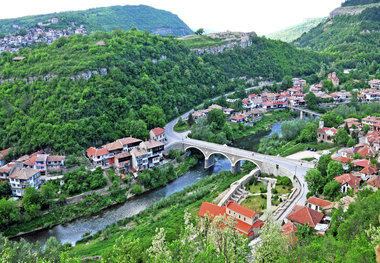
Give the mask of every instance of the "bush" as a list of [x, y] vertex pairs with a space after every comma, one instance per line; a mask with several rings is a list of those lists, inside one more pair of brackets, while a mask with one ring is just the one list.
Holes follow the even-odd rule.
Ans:
[[139, 185], [135, 184], [133, 187], [133, 188], [131, 192], [134, 194], [139, 195], [143, 192], [143, 188]]

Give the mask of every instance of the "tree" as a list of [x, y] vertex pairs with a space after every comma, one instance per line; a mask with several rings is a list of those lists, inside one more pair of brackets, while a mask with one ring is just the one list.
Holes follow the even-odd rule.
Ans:
[[353, 138], [349, 138], [348, 142], [347, 143], [347, 147], [351, 147], [355, 146], [356, 143], [354, 139]]
[[146, 258], [146, 254], [142, 246], [139, 238], [126, 237], [122, 235], [116, 241], [112, 249], [106, 252], [105, 253], [102, 258], [102, 262], [109, 263], [113, 262], [130, 263], [140, 263], [144, 262]]
[[321, 172], [322, 176], [326, 177], [327, 176], [327, 172], [328, 164], [332, 161], [331, 156], [332, 155], [322, 155], [319, 160], [317, 167], [317, 169]]
[[336, 144], [346, 146], [348, 141], [350, 138], [350, 137], [346, 131], [346, 130], [343, 129], [339, 129], [337, 133], [333, 136], [333, 140]]
[[148, 138], [148, 132], [146, 123], [142, 120], [138, 120], [136, 121], [132, 121], [130, 125], [129, 132], [132, 137], [135, 137], [144, 140]]
[[312, 110], [314, 110], [318, 109], [318, 104], [320, 103], [320, 99], [317, 97], [316, 96], [313, 92], [309, 92], [305, 97], [305, 101], [308, 108]]
[[194, 32], [196, 35], [203, 35], [204, 33], [204, 29], [202, 28], [200, 28]]
[[327, 177], [330, 181], [331, 180], [335, 177], [344, 173], [344, 169], [343, 168], [342, 163], [336, 161], [333, 161], [329, 162], [327, 170]]
[[323, 89], [329, 91], [333, 91], [333, 84], [332, 82], [328, 80], [324, 80], [322, 83]]
[[303, 130], [302, 130], [300, 135], [298, 139], [302, 142], [315, 142], [317, 139], [317, 132], [318, 124], [315, 122], [309, 122], [309, 124], [308, 122]]
[[40, 192], [40, 198], [43, 204], [46, 205], [51, 205], [49, 204], [53, 201], [51, 200], [56, 197], [56, 192], [53, 185], [49, 182], [48, 182], [42, 186]]
[[6, 182], [0, 182], [0, 199], [3, 198], [8, 198], [12, 193], [9, 183], [5, 181]]
[[139, 114], [141, 117], [141, 119], [145, 121], [147, 125], [147, 129], [152, 129], [156, 127], [164, 127], [166, 123], [166, 119], [165, 116], [166, 116], [161, 108], [157, 106], [149, 106], [144, 104], [140, 110], [139, 109]]
[[311, 169], [306, 173], [305, 177], [305, 181], [307, 182], [310, 193], [312, 193], [312, 195], [320, 194], [321, 193], [326, 182], [326, 181], [325, 177], [323, 177], [320, 171], [316, 169]]
[[194, 116], [193, 118], [192, 114], [189, 114], [187, 122], [189, 126], [191, 126], [195, 123]]
[[39, 193], [34, 187], [28, 186], [25, 188], [24, 195], [22, 201], [22, 205], [25, 210], [32, 216], [36, 214], [41, 208], [41, 199]]
[[370, 129], [370, 127], [369, 126], [365, 124], [362, 129], [363, 133], [366, 134], [367, 134]]
[[221, 130], [224, 125], [226, 122], [226, 117], [222, 110], [218, 109], [212, 109], [207, 116], [207, 120], [208, 124], [210, 124], [215, 123], [218, 130]]
[[329, 198], [331, 200], [333, 200], [339, 195], [341, 187], [341, 184], [335, 180], [332, 180], [324, 186], [323, 191], [323, 196], [325, 196]]
[[19, 220], [20, 213], [20, 209], [15, 201], [9, 201], [4, 198], [3, 197], [0, 201], [0, 228], [3, 229], [7, 226]]
[[269, 211], [264, 225], [260, 231], [260, 237], [261, 239], [260, 246], [256, 248], [255, 255], [255, 262], [259, 263], [270, 262], [276, 262], [285, 253], [286, 249], [286, 244], [281, 232], [280, 223], [275, 221], [274, 220], [272, 212]]
[[284, 121], [281, 125], [281, 131], [284, 138], [289, 141], [293, 139], [298, 137], [302, 130], [306, 127], [307, 123], [307, 121], [303, 120], [295, 120], [293, 121]]
[[288, 76], [286, 76], [283, 78], [281, 86], [283, 89], [287, 89], [292, 87], [293, 86], [293, 82], [292, 77], [287, 75]]

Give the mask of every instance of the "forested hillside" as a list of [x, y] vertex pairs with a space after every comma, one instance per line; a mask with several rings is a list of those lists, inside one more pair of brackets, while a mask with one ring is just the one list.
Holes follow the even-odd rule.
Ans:
[[[297, 50], [288, 44], [263, 38], [255, 38], [253, 46], [248, 49], [235, 49], [219, 56], [211, 55], [200, 57], [193, 54], [182, 42], [171, 37], [154, 36], [142, 31], [133, 30], [128, 32], [116, 31], [109, 33], [96, 33], [89, 36], [75, 35], [68, 38], [61, 38], [51, 45], [30, 49], [23, 49], [20, 54], [0, 53], [0, 79], [6, 80], [0, 87], [0, 148], [16, 146], [19, 153], [30, 152], [42, 148], [49, 148], [62, 153], [78, 152], [91, 145], [98, 145], [128, 135], [144, 138], [148, 136], [148, 130], [156, 126], [162, 126], [180, 113], [190, 109], [204, 100], [245, 85], [243, 81], [231, 81], [229, 77], [246, 75], [280, 79], [286, 74], [299, 75], [310, 74], [319, 68], [320, 56], [311, 52]], [[98, 74], [81, 78], [83, 72], [94, 71], [100, 72], [100, 68], [108, 74]], [[12, 61], [14, 56], [22, 56], [27, 58], [18, 62]], [[100, 41], [104, 41], [104, 47], [96, 43]]]
[[380, 6], [366, 9], [357, 15], [338, 15], [328, 19], [326, 22], [319, 25], [303, 35], [298, 39], [293, 42], [298, 47], [310, 48], [317, 51], [321, 51], [330, 56], [336, 61], [337, 65], [341, 65], [347, 68], [355, 68], [358, 63], [370, 63], [375, 60], [380, 63]]
[[166, 35], [171, 34], [177, 36], [192, 34], [192, 30], [177, 16], [167, 11], [157, 9], [143, 5], [136, 6], [128, 5], [126, 6], [116, 6], [96, 8], [83, 11], [74, 11], [24, 17], [12, 19], [0, 19], [0, 33], [14, 33], [19, 30], [12, 25], [17, 25], [22, 28], [34, 26], [39, 22], [46, 22], [50, 19], [55, 17], [59, 19], [59, 23], [50, 25], [45, 28], [62, 29], [72, 26], [72, 21], [77, 25], [84, 25], [88, 32], [99, 31], [104, 31], [109, 32], [117, 28], [124, 30], [128, 30], [134, 27], [140, 30], [160, 35]]
[[280, 31], [276, 32], [266, 35], [266, 37], [273, 39], [280, 40], [287, 42], [291, 42], [296, 39], [298, 38], [304, 33], [309, 31], [325, 20], [327, 18], [313, 18], [315, 19], [310, 19], [310, 20], [285, 29]]
[[341, 4], [343, 5], [341, 6], [348, 6], [363, 5], [367, 4], [380, 3], [380, 0], [347, 0]]

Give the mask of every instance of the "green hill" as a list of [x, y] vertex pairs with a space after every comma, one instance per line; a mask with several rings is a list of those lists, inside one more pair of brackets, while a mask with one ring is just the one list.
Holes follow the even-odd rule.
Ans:
[[350, 7], [344, 7], [333, 11], [330, 18], [309, 31], [293, 42], [297, 47], [310, 48], [317, 51], [321, 51], [324, 54], [331, 56], [337, 64], [347, 68], [355, 68], [358, 63], [370, 63], [374, 61], [380, 62], [380, 4], [373, 4], [366, 6], [356, 6], [355, 10]]
[[66, 29], [73, 22], [77, 25], [84, 25], [88, 32], [97, 31], [104, 31], [109, 32], [117, 28], [124, 30], [128, 30], [134, 27], [143, 31], [148, 31], [153, 34], [163, 35], [167, 35], [171, 34], [177, 36], [192, 34], [192, 30], [177, 16], [167, 11], [157, 9], [143, 5], [134, 6], [130, 5], [124, 6], [115, 6], [90, 9], [83, 11], [74, 11], [64, 12], [42, 15], [30, 16], [12, 19], [4, 19], [0, 20], [0, 33], [15, 33], [18, 29], [12, 25], [22, 27], [29, 27], [34, 26], [40, 22], [45, 22], [54, 17], [59, 18], [58, 24], [52, 24], [46, 28], [61, 29]]
[[347, 1], [343, 2], [341, 6], [343, 7], [346, 6], [350, 6], [363, 5], [376, 3], [380, 3], [380, 0], [345, 0]]
[[[61, 38], [49, 46], [40, 45], [34, 49], [25, 48], [18, 54], [3, 52], [0, 56], [0, 78], [3, 82], [0, 86], [0, 148], [15, 146], [20, 154], [43, 148], [47, 148], [64, 153], [76, 153], [91, 145], [98, 145], [129, 135], [146, 139], [148, 129], [158, 126], [163, 126], [166, 122], [197, 105], [205, 99], [214, 97], [239, 87], [246, 87], [243, 80], [230, 81], [233, 76], [255, 75], [270, 78], [282, 79], [285, 74], [308, 75], [319, 69], [321, 58], [318, 54], [308, 51], [301, 51], [286, 43], [262, 38], [253, 38], [253, 45], [245, 49], [240, 48], [217, 55], [205, 55], [201, 57], [193, 54], [183, 42], [172, 37], [155, 36], [145, 32], [133, 30], [128, 32], [115, 31], [111, 33], [99, 32], [86, 36], [74, 35], [67, 38]], [[27, 58], [17, 62], [12, 60], [17, 56], [22, 56]], [[97, 45], [98, 41], [105, 41], [105, 46]], [[94, 73], [90, 78], [87, 74], [90, 70]]]
[[303, 33], [307, 32], [311, 29], [315, 27], [326, 19], [327, 18], [314, 18], [302, 23], [285, 29], [280, 31], [278, 31], [267, 35], [265, 36], [272, 39], [281, 40], [287, 42], [291, 42], [296, 39], [300, 37]]

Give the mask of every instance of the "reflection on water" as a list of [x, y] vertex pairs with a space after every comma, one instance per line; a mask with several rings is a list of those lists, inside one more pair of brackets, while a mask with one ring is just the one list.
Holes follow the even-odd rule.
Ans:
[[214, 166], [207, 170], [203, 169], [203, 162], [200, 162], [198, 165], [191, 169], [179, 178], [173, 181], [164, 187], [126, 202], [122, 205], [113, 207], [91, 217], [78, 219], [64, 225], [59, 225], [52, 228], [43, 230], [23, 237], [25, 240], [32, 242], [38, 241], [43, 245], [49, 237], [53, 236], [62, 243], [70, 243], [74, 246], [77, 241], [81, 239], [84, 234], [89, 232], [94, 233], [106, 227], [106, 226], [116, 222], [124, 218], [131, 217], [162, 199], [182, 190], [187, 186], [191, 185], [203, 179], [213, 173], [218, 173], [226, 170], [230, 170], [230, 163], [228, 159], [219, 156], [215, 158], [216, 162]]

